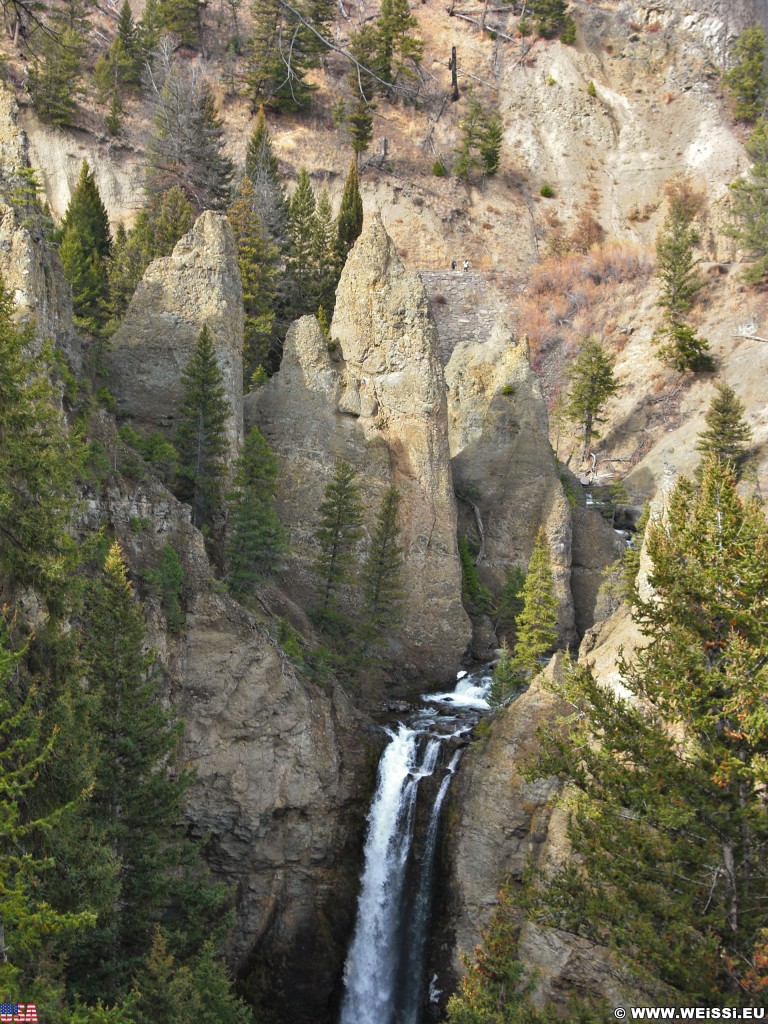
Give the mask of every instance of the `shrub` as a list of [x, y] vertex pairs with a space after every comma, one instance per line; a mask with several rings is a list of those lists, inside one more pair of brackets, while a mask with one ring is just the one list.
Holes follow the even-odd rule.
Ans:
[[447, 170], [444, 163], [439, 158], [435, 160], [432, 166], [432, 175], [438, 177], [447, 177]]
[[540, 191], [540, 195], [544, 198], [550, 198], [554, 197], [555, 193], [553, 187], [547, 183], [546, 183], [541, 186]]
[[589, 96], [594, 98], [597, 97], [597, 90], [594, 81], [590, 81], [587, 87], [587, 92]]

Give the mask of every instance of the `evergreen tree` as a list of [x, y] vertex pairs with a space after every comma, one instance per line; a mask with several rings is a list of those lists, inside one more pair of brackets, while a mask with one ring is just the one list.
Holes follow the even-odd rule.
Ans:
[[534, 674], [539, 670], [539, 659], [553, 649], [557, 640], [558, 600], [554, 592], [554, 579], [548, 544], [544, 531], [541, 527], [538, 532], [521, 593], [523, 605], [517, 619], [517, 634], [514, 655], [515, 666], [523, 673]]
[[766, 54], [766, 32], [758, 25], [753, 25], [746, 29], [738, 38], [733, 49], [734, 65], [724, 77], [724, 82], [734, 98], [734, 117], [752, 124], [763, 115], [768, 94], [768, 79], [765, 72]]
[[225, 431], [230, 412], [226, 402], [221, 372], [217, 363], [212, 337], [206, 324], [201, 331], [193, 354], [182, 378], [183, 395], [177, 414], [179, 425], [175, 436], [179, 459], [177, 494], [180, 500], [188, 502], [192, 508], [192, 522], [199, 528], [212, 526], [221, 509], [222, 499], [222, 486], [226, 469], [227, 440]]
[[603, 421], [601, 414], [609, 397], [616, 393], [620, 386], [614, 375], [614, 359], [605, 352], [599, 342], [591, 338], [586, 338], [583, 343], [581, 351], [569, 369], [568, 373], [569, 387], [565, 408], [567, 417], [579, 425], [583, 431], [582, 459], [586, 459], [589, 455], [592, 439], [595, 433], [594, 425]]
[[166, 38], [156, 51], [147, 79], [148, 95], [152, 112], [152, 132], [147, 147], [147, 188], [150, 195], [163, 192], [175, 185], [179, 186], [198, 210], [226, 208], [234, 164], [223, 154], [223, 125], [217, 114], [213, 95], [205, 76], [197, 64], [184, 64], [176, 60], [171, 46]]
[[77, 30], [66, 26], [57, 18], [52, 18], [50, 26], [41, 26], [34, 35], [33, 42], [37, 50], [37, 59], [30, 62], [27, 84], [30, 98], [40, 119], [46, 123], [70, 127], [74, 122], [80, 85], [81, 68], [85, 47], [80, 25]]
[[529, 0], [526, 10], [534, 16], [536, 30], [539, 35], [548, 38], [554, 36], [564, 26], [568, 6], [566, 0]]
[[582, 796], [571, 804], [569, 834], [579, 865], [570, 864], [537, 885], [526, 901], [537, 919], [612, 948], [625, 964], [632, 984], [644, 983], [647, 999], [682, 1005], [761, 1003], [764, 997], [749, 982], [764, 952], [765, 900], [768, 884], [764, 852], [768, 836], [764, 802], [768, 725], [764, 710], [768, 670], [768, 522], [757, 502], [740, 500], [726, 466], [712, 461], [704, 469], [700, 489], [682, 480], [669, 499], [666, 518], [648, 527], [652, 598], [634, 597], [634, 618], [647, 641], [629, 660], [621, 656], [618, 667], [630, 701], [597, 682], [586, 666], [574, 670], [559, 689], [570, 705], [570, 732], [548, 731], [537, 773], [562, 775]]
[[335, 305], [335, 294], [340, 274], [336, 250], [336, 226], [330, 201], [327, 191], [323, 190], [317, 200], [315, 212], [315, 229], [312, 241], [312, 258], [314, 269], [314, 286], [312, 299], [315, 310], [322, 309], [327, 319], [332, 318]]
[[713, 458], [718, 459], [729, 468], [738, 481], [743, 465], [749, 454], [752, 431], [743, 418], [745, 407], [731, 387], [718, 381], [715, 385], [715, 392], [705, 417], [706, 428], [697, 437], [696, 450], [702, 453], [705, 463]]
[[38, 970], [42, 948], [50, 935], [80, 929], [90, 923], [88, 914], [62, 913], [45, 900], [41, 882], [53, 866], [51, 859], [35, 855], [33, 841], [37, 835], [51, 831], [60, 825], [63, 808], [60, 804], [43, 815], [27, 816], [24, 806], [51, 757], [56, 735], [43, 733], [33, 688], [21, 693], [17, 674], [24, 650], [13, 651], [9, 637], [9, 624], [4, 613], [0, 618], [0, 895], [0, 990], [3, 994], [35, 991], [44, 998], [54, 996], [53, 985], [47, 988]]
[[102, 575], [87, 588], [82, 630], [84, 671], [96, 702], [90, 726], [98, 737], [92, 794], [85, 812], [118, 867], [118, 886], [109, 909], [100, 914], [95, 928], [70, 954], [69, 970], [73, 988], [85, 997], [114, 999], [125, 989], [133, 973], [150, 948], [154, 926], [172, 907], [180, 929], [187, 910], [178, 900], [182, 884], [176, 874], [187, 843], [179, 826], [182, 819], [181, 800], [191, 777], [184, 773], [173, 775], [167, 763], [180, 737], [180, 727], [174, 724], [158, 699], [154, 655], [145, 651], [144, 622], [128, 579], [119, 544], [115, 542], [109, 550]]
[[108, 216], [93, 175], [85, 160], [58, 233], [62, 264], [72, 290], [73, 308], [77, 324], [92, 333], [98, 333], [106, 319], [108, 290], [106, 266], [110, 255], [111, 241]]
[[160, 1019], [166, 1024], [197, 1024], [211, 1013], [211, 1007], [216, 1007], [216, 1024], [255, 1024], [251, 1009], [234, 994], [224, 966], [216, 957], [213, 943], [207, 943], [195, 959], [187, 963], [179, 963], [170, 950], [165, 936], [159, 930], [155, 935], [150, 953], [137, 976], [132, 993], [126, 1003], [132, 1024], [155, 1024]]
[[49, 610], [58, 608], [73, 567], [76, 550], [68, 529], [76, 508], [76, 478], [85, 459], [82, 441], [68, 433], [61, 410], [60, 391], [53, 382], [56, 376], [55, 364], [48, 347], [37, 358], [28, 353], [35, 351], [31, 327], [19, 329], [12, 320], [13, 300], [0, 281], [0, 439], [0, 571], [6, 583], [32, 588], [48, 604]]
[[197, 0], [157, 0], [154, 16], [156, 28], [161, 32], [166, 32], [181, 44], [197, 48], [200, 42], [200, 6]]
[[279, 252], [271, 241], [261, 218], [256, 211], [256, 195], [250, 177], [244, 176], [236, 197], [228, 213], [238, 249], [238, 262], [242, 281], [245, 318], [243, 352], [244, 386], [248, 389], [253, 375], [259, 366], [268, 367], [272, 353], [278, 345], [275, 329], [275, 306], [276, 302]]
[[714, 363], [709, 353], [709, 342], [699, 335], [694, 327], [680, 320], [671, 320], [657, 332], [654, 340], [659, 344], [658, 354], [663, 361], [680, 372], [690, 370], [694, 372], [711, 372], [714, 368]]
[[404, 84], [409, 85], [418, 79], [419, 71], [424, 49], [424, 42], [412, 33], [418, 28], [418, 21], [412, 13], [407, 0], [382, 0], [379, 17], [376, 23], [379, 57], [377, 63], [382, 71], [382, 77], [389, 87], [387, 91], [392, 94], [397, 87]]
[[400, 623], [402, 617], [402, 602], [403, 598], [402, 579], [403, 553], [399, 540], [400, 528], [398, 520], [401, 493], [393, 485], [385, 493], [379, 512], [368, 555], [362, 571], [365, 623], [372, 636], [377, 637]]
[[320, 551], [315, 566], [321, 598], [321, 613], [333, 612], [338, 599], [339, 589], [350, 581], [350, 569], [355, 563], [354, 547], [362, 534], [363, 516], [358, 487], [355, 483], [355, 470], [343, 460], [337, 464], [333, 478], [325, 488], [323, 500], [320, 505], [318, 525], [315, 531], [315, 539]]
[[350, 69], [347, 79], [352, 98], [351, 108], [347, 116], [347, 127], [352, 139], [352, 146], [357, 167], [360, 154], [367, 150], [373, 137], [373, 113], [376, 109], [373, 100], [376, 95], [386, 90], [387, 72], [380, 45], [381, 41], [377, 22], [360, 27], [351, 37], [349, 43], [349, 52], [356, 62]]
[[488, 114], [476, 100], [471, 100], [466, 114], [460, 123], [462, 139], [457, 160], [454, 169], [456, 175], [466, 181], [470, 180], [475, 172], [479, 171], [486, 175], [492, 175], [498, 170], [503, 129], [501, 122], [495, 113]]
[[661, 233], [656, 241], [657, 272], [661, 293], [659, 303], [669, 320], [676, 321], [691, 309], [696, 295], [704, 284], [697, 271], [699, 260], [694, 257], [694, 251], [700, 240], [699, 233], [693, 222], [702, 199], [695, 191], [687, 179], [673, 179], [665, 189], [669, 204], [669, 210]]
[[487, 697], [488, 706], [495, 711], [506, 705], [525, 687], [526, 677], [515, 660], [505, 640], [502, 644], [501, 655], [493, 670], [493, 678]]
[[108, 267], [109, 308], [113, 323], [117, 326], [137, 286], [150, 262], [159, 257], [169, 255], [181, 237], [191, 229], [193, 220], [193, 207], [180, 187], [174, 186], [165, 192], [151, 198], [147, 206], [137, 214], [133, 227], [127, 233], [121, 224], [117, 230]]
[[498, 596], [495, 627], [498, 634], [505, 637], [511, 643], [515, 642], [517, 618], [523, 606], [522, 595], [522, 589], [525, 579], [525, 572], [517, 566], [507, 571], [504, 584]]
[[227, 585], [236, 597], [245, 597], [252, 592], [257, 582], [275, 571], [279, 557], [287, 548], [286, 534], [273, 507], [279, 464], [259, 430], [255, 426], [246, 437], [242, 452], [236, 461], [232, 492], [228, 496], [228, 526], [227, 559], [228, 564]]
[[744, 277], [750, 284], [762, 283], [768, 276], [768, 122], [761, 118], [744, 146], [752, 162], [747, 179], [740, 179], [731, 185], [732, 203], [732, 221], [729, 227], [729, 233], [746, 252], [752, 264], [745, 272]]
[[342, 268], [352, 247], [362, 231], [363, 225], [363, 205], [359, 185], [356, 165], [352, 161], [343, 191], [337, 218], [337, 228], [336, 251], [339, 268]]
[[306, 107], [316, 87], [306, 81], [307, 71], [316, 64], [315, 36], [311, 38], [299, 21], [276, 0], [251, 0], [253, 31], [249, 46], [246, 80], [254, 111], [260, 106], [283, 113], [294, 113]]
[[305, 168], [300, 168], [297, 184], [289, 203], [289, 222], [291, 242], [291, 250], [289, 264], [290, 286], [292, 291], [297, 317], [313, 309], [314, 273], [315, 269], [313, 248], [317, 232], [316, 211], [316, 197], [307, 172]]

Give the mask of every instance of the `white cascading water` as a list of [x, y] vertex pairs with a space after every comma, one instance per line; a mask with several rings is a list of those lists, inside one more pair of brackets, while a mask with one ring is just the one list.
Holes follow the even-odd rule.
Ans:
[[[355, 928], [344, 971], [345, 994], [342, 1002], [340, 1024], [419, 1024], [423, 995], [423, 963], [428, 930], [436, 848], [441, 808], [462, 751], [457, 750], [433, 799], [418, 864], [408, 866], [413, 842], [419, 781], [434, 774], [443, 742], [468, 731], [468, 725], [453, 718], [443, 719], [449, 730], [435, 733], [438, 711], [427, 711], [413, 729], [400, 723], [396, 731], [386, 730], [391, 738], [380, 759], [375, 795], [369, 812], [364, 867]], [[456, 690], [423, 698], [428, 702], [466, 709], [470, 712], [489, 708], [484, 698], [490, 683], [490, 675], [480, 679], [461, 673]]]
[[345, 969], [346, 991], [342, 1006], [341, 1024], [391, 1024], [398, 968], [401, 897], [405, 879], [405, 869], [412, 839], [415, 804], [419, 780], [434, 771], [440, 744], [439, 739], [431, 739], [419, 755], [419, 733], [401, 724], [386, 748], [380, 762], [377, 788], [368, 817], [369, 830], [365, 848], [365, 866], [359, 900], [356, 926]]

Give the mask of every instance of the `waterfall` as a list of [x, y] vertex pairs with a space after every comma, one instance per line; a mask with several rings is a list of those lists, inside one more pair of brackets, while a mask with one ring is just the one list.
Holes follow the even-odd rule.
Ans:
[[[400, 724], [381, 757], [375, 794], [368, 817], [368, 833], [365, 848], [365, 862], [354, 934], [345, 966], [345, 990], [340, 1024], [418, 1024], [422, 988], [421, 965], [426, 939], [432, 883], [432, 863], [437, 837], [440, 811], [451, 775], [444, 778], [433, 803], [416, 881], [409, 884], [408, 862], [413, 843], [419, 782], [435, 772], [443, 738]], [[408, 915], [403, 913], [408, 901]]]

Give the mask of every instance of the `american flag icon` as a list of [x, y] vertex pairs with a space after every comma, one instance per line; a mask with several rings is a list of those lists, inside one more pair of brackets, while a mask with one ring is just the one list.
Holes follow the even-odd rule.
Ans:
[[38, 1020], [36, 1006], [36, 1004], [2, 1003], [0, 1006], [0, 1024], [27, 1024], [37, 1024]]

